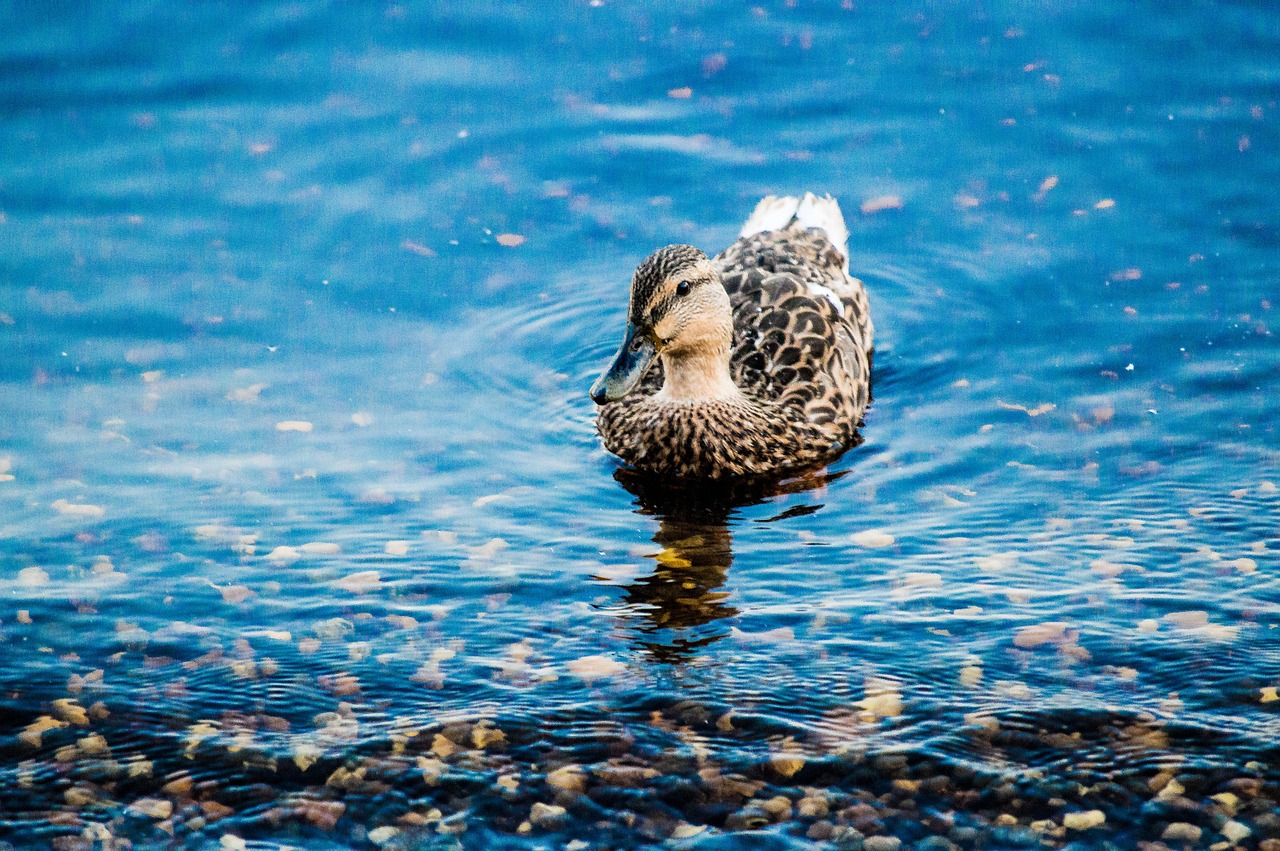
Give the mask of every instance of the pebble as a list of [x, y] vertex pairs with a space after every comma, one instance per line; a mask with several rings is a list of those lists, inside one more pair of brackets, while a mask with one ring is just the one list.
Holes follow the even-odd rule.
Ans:
[[830, 838], [836, 847], [844, 851], [863, 851], [865, 839], [864, 834], [855, 828], [845, 825], [835, 826]]
[[[1273, 812], [1263, 812], [1254, 819], [1253, 829], [1264, 837], [1280, 839], [1280, 817]], [[1280, 851], [1280, 843], [1278, 843], [1275, 851]]]
[[1173, 822], [1168, 825], [1163, 832], [1161, 838], [1165, 840], [1189, 842], [1194, 843], [1199, 841], [1203, 832], [1199, 826], [1184, 822]]
[[1063, 816], [1063, 826], [1069, 829], [1081, 831], [1100, 826], [1106, 822], [1106, 815], [1097, 809], [1089, 811], [1068, 813]]
[[791, 802], [786, 796], [776, 796], [760, 803], [761, 808], [766, 812], [773, 821], [778, 822], [790, 819], [792, 815], [792, 807]]
[[943, 837], [934, 835], [926, 838], [915, 844], [913, 851], [958, 851], [958, 847], [954, 844]]
[[864, 839], [863, 847], [864, 851], [898, 851], [901, 845], [901, 840], [895, 837], [881, 836], [875, 836]]
[[826, 820], [820, 820], [811, 825], [806, 833], [806, 837], [818, 841], [824, 841], [832, 838], [835, 828], [833, 824]]
[[840, 815], [851, 823], [853, 827], [862, 832], [880, 830], [882, 826], [875, 809], [866, 803], [858, 803], [843, 810]]
[[586, 775], [582, 768], [576, 765], [566, 765], [551, 772], [545, 777], [548, 785], [571, 792], [582, 793], [586, 787]]
[[1230, 792], [1223, 792], [1217, 794], [1211, 795], [1210, 799], [1216, 802], [1224, 813], [1228, 816], [1233, 816], [1239, 808], [1240, 804], [1240, 797]]
[[561, 826], [566, 819], [567, 813], [566, 808], [556, 805], [550, 805], [540, 802], [535, 802], [532, 806], [527, 820], [533, 825], [545, 829], [555, 829]]
[[1238, 843], [1252, 834], [1252, 830], [1244, 824], [1238, 821], [1230, 820], [1225, 823], [1221, 826], [1220, 831], [1227, 839], [1234, 843]]
[[801, 799], [796, 806], [796, 811], [799, 816], [804, 817], [818, 818], [825, 817], [829, 811], [829, 805], [825, 798], [813, 796], [808, 796]]
[[1032, 848], [1039, 847], [1041, 843], [1041, 836], [1027, 826], [998, 826], [992, 829], [991, 836], [993, 844], [997, 847], [1020, 848]]
[[368, 834], [368, 840], [376, 845], [382, 845], [387, 843], [399, 833], [399, 829], [392, 826], [383, 826], [371, 830]]
[[143, 798], [134, 802], [128, 809], [129, 813], [154, 819], [166, 819], [172, 814], [173, 808], [171, 801], [153, 798]]

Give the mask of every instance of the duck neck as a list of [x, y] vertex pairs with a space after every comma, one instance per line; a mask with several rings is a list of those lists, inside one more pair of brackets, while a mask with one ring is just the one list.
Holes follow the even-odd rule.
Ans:
[[661, 355], [664, 371], [664, 383], [657, 397], [664, 402], [696, 403], [740, 398], [741, 394], [729, 372], [730, 353], [729, 346], [725, 345], [695, 351], [665, 352]]

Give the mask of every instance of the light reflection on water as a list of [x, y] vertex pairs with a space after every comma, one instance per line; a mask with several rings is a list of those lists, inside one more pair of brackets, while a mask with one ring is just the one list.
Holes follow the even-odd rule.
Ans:
[[[8, 132], [0, 146], [0, 590], [5, 594], [0, 833], [15, 846], [126, 836], [140, 845], [219, 843], [225, 835], [309, 846], [517, 847], [736, 842], [856, 845], [852, 832], [995, 847], [1158, 839], [1172, 823], [1201, 827], [1206, 846], [1231, 816], [1257, 840], [1275, 835], [1278, 610], [1275, 289], [1275, 14], [1228, 3], [1143, 16], [1117, 6], [1022, 9], [709, 7], [575, 6], [550, 15], [515, 6], [344, 10], [297, 4], [228, 15], [214, 7], [158, 12], [138, 3], [58, 23], [26, 10], [1, 40]], [[622, 472], [599, 446], [585, 389], [612, 352], [632, 264], [664, 241], [722, 247], [761, 193], [812, 189], [842, 197], [879, 333], [865, 442], [819, 478], [757, 493], [673, 493]], [[1098, 810], [1106, 828], [1068, 829], [1064, 814]], [[888, 194], [903, 207], [862, 214], [859, 204]]]

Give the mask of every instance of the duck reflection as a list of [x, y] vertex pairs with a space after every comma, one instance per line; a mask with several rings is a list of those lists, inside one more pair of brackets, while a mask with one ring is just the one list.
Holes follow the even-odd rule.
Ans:
[[[783, 496], [818, 490], [845, 473], [815, 474], [779, 482], [737, 482], [731, 485], [681, 485], [622, 468], [614, 476], [636, 499], [637, 513], [653, 516], [659, 521], [654, 537], [655, 551], [645, 556], [651, 560], [650, 571], [624, 586], [623, 604], [638, 617], [630, 624], [636, 633], [638, 644], [658, 662], [679, 664], [695, 656], [697, 650], [722, 638], [731, 631], [724, 619], [738, 614], [726, 585], [733, 558], [733, 528], [741, 521], [739, 509], [767, 502]], [[771, 522], [818, 511], [821, 504], [794, 506], [762, 522]]]

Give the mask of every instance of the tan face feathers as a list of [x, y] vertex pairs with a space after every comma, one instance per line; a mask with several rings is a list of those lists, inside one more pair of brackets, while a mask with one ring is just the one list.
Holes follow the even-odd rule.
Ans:
[[637, 270], [632, 283], [630, 314], [631, 320], [638, 328], [649, 334], [660, 350], [680, 350], [691, 344], [703, 343], [711, 330], [722, 325], [729, 329], [729, 305], [717, 272], [705, 254], [691, 246], [675, 245], [664, 248], [647, 258]]

